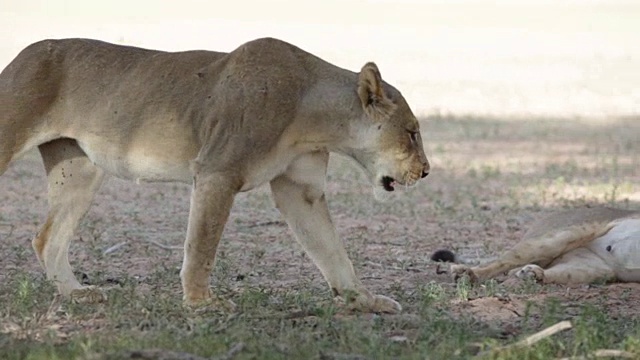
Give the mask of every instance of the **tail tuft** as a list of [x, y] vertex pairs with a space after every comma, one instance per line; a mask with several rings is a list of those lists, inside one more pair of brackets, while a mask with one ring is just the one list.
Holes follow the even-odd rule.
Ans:
[[457, 262], [457, 258], [455, 254], [452, 251], [444, 249], [442, 249], [434, 252], [431, 256], [431, 260], [437, 262], [450, 262], [452, 263]]

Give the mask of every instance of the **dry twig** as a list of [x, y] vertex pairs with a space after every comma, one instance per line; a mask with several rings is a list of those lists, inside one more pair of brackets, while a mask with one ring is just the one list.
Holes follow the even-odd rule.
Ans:
[[124, 246], [127, 245], [127, 242], [122, 242], [120, 243], [119, 243], [110, 247], [103, 251], [103, 255], [106, 255], [114, 252], [118, 250]]
[[368, 358], [362, 355], [358, 354], [346, 354], [333, 352], [327, 353], [321, 352], [320, 355], [320, 359], [323, 360], [367, 360]]
[[260, 222], [252, 224], [246, 226], [246, 228], [251, 228], [267, 226], [285, 226], [287, 225], [286, 222], [278, 220], [274, 220], [270, 221]]
[[123, 359], [158, 360], [209, 360], [206, 358], [184, 352], [172, 351], [164, 349], [145, 349], [143, 350], [137, 350], [125, 351], [115, 354], [110, 354], [105, 356], [95, 357], [100, 360]]
[[595, 358], [603, 357], [612, 358], [633, 359], [637, 359], [638, 355], [627, 351], [611, 349], [600, 349], [593, 352], [586, 356], [568, 357], [562, 358], [557, 360], [585, 360]]
[[212, 358], [215, 360], [229, 360], [233, 359], [236, 355], [244, 349], [245, 345], [244, 343], [240, 342], [235, 344], [228, 350], [226, 354]]
[[5, 238], [9, 238], [12, 234], [15, 228], [13, 224], [4, 223], [0, 223], [0, 226], [3, 227], [8, 227], [9, 229], [8, 235], [7, 233], [5, 236]]
[[569, 329], [573, 326], [570, 321], [562, 321], [545, 329], [526, 338], [514, 344], [507, 346], [507, 348], [527, 347], [533, 345], [543, 339], [551, 336], [563, 330]]
[[184, 247], [182, 246], [175, 246], [167, 245], [157, 242], [153, 240], [144, 240], [148, 243], [156, 246], [162, 249], [171, 251], [172, 250], [184, 250]]
[[478, 356], [482, 356], [486, 355], [491, 352], [502, 352], [519, 348], [532, 346], [538, 342], [559, 332], [568, 329], [572, 327], [571, 321], [562, 321], [540, 331], [524, 339], [513, 344], [502, 347], [497, 348], [480, 353]]

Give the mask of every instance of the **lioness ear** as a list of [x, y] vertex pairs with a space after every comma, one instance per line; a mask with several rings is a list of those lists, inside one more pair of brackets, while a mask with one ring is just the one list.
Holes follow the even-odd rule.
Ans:
[[384, 92], [381, 76], [377, 66], [372, 62], [368, 62], [363, 67], [359, 75], [358, 84], [358, 94], [364, 111], [374, 120], [382, 120], [387, 118], [392, 114], [396, 107], [396, 105], [388, 98]]

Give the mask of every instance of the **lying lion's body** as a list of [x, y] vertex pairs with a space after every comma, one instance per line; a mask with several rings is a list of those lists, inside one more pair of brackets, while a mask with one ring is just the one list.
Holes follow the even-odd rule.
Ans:
[[455, 278], [464, 274], [470, 275], [473, 280], [486, 280], [508, 271], [516, 269], [515, 274], [519, 277], [533, 277], [540, 281], [551, 283], [566, 284], [589, 283], [600, 281], [611, 282], [640, 282], [640, 212], [609, 208], [583, 208], [564, 211], [545, 217], [534, 223], [520, 242], [490, 263], [469, 268], [465, 265], [452, 265], [452, 272]]
[[399, 91], [382, 81], [374, 63], [365, 64], [360, 74], [336, 67], [288, 43], [268, 38], [250, 42], [229, 53], [194, 51], [172, 53], [122, 46], [86, 39], [48, 40], [28, 46], [0, 75], [0, 175], [5, 171], [11, 161], [37, 145], [44, 160], [48, 181], [50, 210], [46, 222], [32, 243], [50, 279], [55, 280], [61, 293], [84, 301], [102, 300], [101, 292], [80, 286], [67, 261], [68, 243], [106, 174], [138, 181], [177, 181], [194, 183], [182, 275], [185, 300], [191, 304], [209, 299], [208, 280], [220, 236], [236, 194], [269, 182], [277, 205], [312, 258], [336, 293], [354, 292], [357, 306], [372, 311], [396, 311], [399, 305], [388, 298], [370, 295], [357, 280], [329, 217], [324, 196], [324, 181], [329, 151], [340, 153], [355, 159], [367, 173], [375, 186], [392, 190], [395, 183], [411, 185], [429, 172], [419, 133], [419, 125]]

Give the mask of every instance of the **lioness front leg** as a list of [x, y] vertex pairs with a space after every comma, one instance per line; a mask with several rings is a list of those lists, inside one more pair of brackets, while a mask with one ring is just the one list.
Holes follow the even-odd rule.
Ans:
[[299, 159], [290, 167], [287, 173], [271, 181], [271, 187], [276, 205], [293, 231], [297, 240], [302, 246], [326, 279], [334, 294], [342, 296], [353, 309], [366, 312], [397, 313], [401, 311], [401, 306], [395, 301], [387, 297], [379, 295], [372, 295], [361, 283], [356, 276], [351, 262], [342, 243], [338, 237], [334, 226], [331, 220], [324, 193], [324, 186], [328, 157], [327, 153], [315, 153]]
[[187, 233], [184, 250], [183, 263], [180, 274], [184, 293], [183, 298], [186, 305], [201, 305], [211, 301], [211, 292], [209, 286], [210, 275], [213, 268], [218, 244], [238, 189], [231, 180], [220, 174], [204, 175], [196, 173], [193, 184]]

